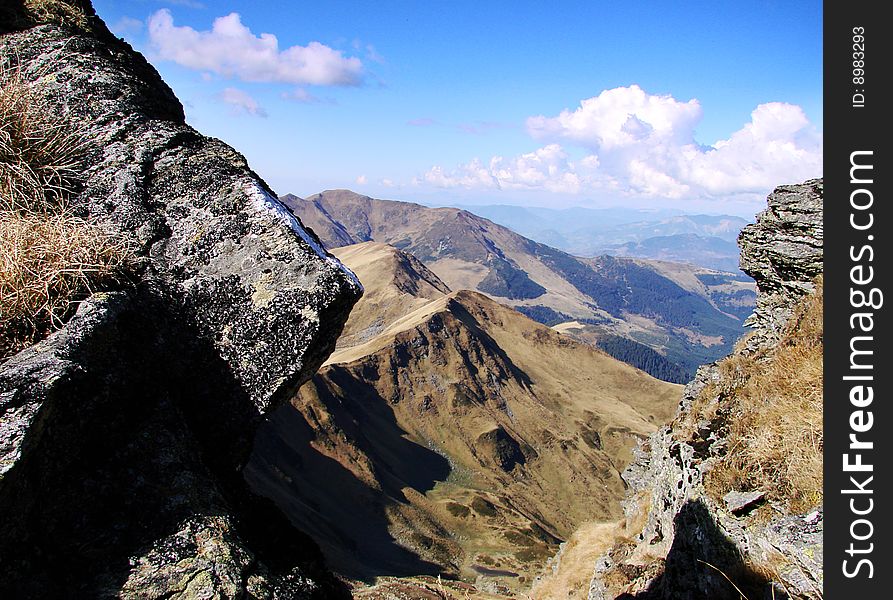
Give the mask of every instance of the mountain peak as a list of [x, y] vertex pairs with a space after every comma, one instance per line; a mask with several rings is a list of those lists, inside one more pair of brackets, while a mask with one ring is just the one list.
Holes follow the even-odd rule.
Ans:
[[[606, 258], [582, 259], [524, 237], [503, 226], [459, 208], [430, 208], [417, 204], [369, 198], [347, 190], [330, 190], [310, 197], [307, 201], [290, 204], [290, 208], [331, 248], [373, 240], [392, 245], [414, 256], [452, 290], [474, 289], [549, 325], [576, 321], [581, 327], [571, 330], [572, 334], [609, 349], [621, 346], [604, 344], [603, 339], [626, 338], [622, 355], [655, 373], [679, 381], [687, 378], [702, 363], [726, 354], [735, 340], [744, 332], [743, 323], [754, 296], [752, 286], [738, 276], [682, 265], [672, 269], [640, 259]], [[622, 351], [611, 349], [620, 357]]]

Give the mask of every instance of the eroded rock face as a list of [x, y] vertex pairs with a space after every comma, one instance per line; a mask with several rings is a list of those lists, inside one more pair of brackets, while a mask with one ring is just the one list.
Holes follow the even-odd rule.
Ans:
[[322, 566], [318, 549], [269, 503], [249, 493], [241, 474], [260, 420], [304, 383], [328, 356], [361, 289], [353, 274], [327, 253], [278, 201], [241, 155], [218, 140], [204, 137], [184, 123], [183, 108], [147, 61], [116, 38], [94, 16], [89, 33], [46, 24], [0, 35], [0, 54], [36, 85], [44, 109], [66, 116], [89, 140], [83, 186], [74, 202], [83, 212], [102, 218], [135, 246], [140, 263], [131, 283], [122, 292], [98, 295], [85, 302], [65, 328], [0, 365], [0, 597], [208, 597], [329, 598], [347, 594]]
[[740, 268], [756, 281], [758, 289], [756, 312], [745, 323], [756, 328], [749, 344], [772, 344], [778, 340], [778, 335], [790, 317], [797, 299], [814, 290], [814, 279], [823, 271], [823, 180], [817, 179], [800, 184], [780, 186], [768, 197], [768, 207], [757, 216], [757, 221], [743, 229], [739, 237], [741, 251]]
[[[651, 436], [637, 451], [636, 459], [622, 476], [629, 486], [624, 508], [628, 524], [642, 523], [629, 531], [633, 541], [618, 543], [596, 563], [588, 600], [608, 600], [616, 597], [657, 600], [741, 598], [729, 579], [741, 582], [756, 579], [759, 592], [773, 598], [822, 598], [822, 507], [806, 515], [786, 514], [761, 524], [741, 521], [723, 502], [715, 502], [704, 490], [704, 474], [709, 470], [712, 459], [725, 453], [727, 441], [722, 428], [711, 422], [694, 418], [692, 404], [709, 384], [721, 377], [716, 364], [702, 366], [684, 390], [676, 420]], [[739, 353], [774, 347], [800, 299], [815, 289], [814, 280], [822, 271], [822, 229], [823, 180], [813, 180], [797, 185], [780, 186], [768, 198], [768, 208], [758, 215], [756, 223], [745, 228], [739, 238], [742, 269], [757, 281], [758, 293], [756, 313], [747, 321], [756, 329]], [[779, 568], [767, 585], [764, 574], [756, 574], [749, 569], [752, 564], [773, 564]], [[679, 434], [673, 424], [696, 421], [693, 434]]]

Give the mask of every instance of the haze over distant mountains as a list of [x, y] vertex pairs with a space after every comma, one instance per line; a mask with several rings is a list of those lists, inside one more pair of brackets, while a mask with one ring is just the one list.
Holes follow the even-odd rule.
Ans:
[[738, 248], [736, 242], [739, 232], [749, 221], [739, 216], [725, 215], [686, 214], [676, 209], [644, 209], [610, 208], [594, 209], [578, 207], [561, 209], [504, 205], [456, 206], [505, 226], [526, 237], [578, 256], [594, 256], [604, 254], [680, 262], [731, 272], [738, 271]]
[[601, 347], [628, 362], [668, 381], [684, 382], [698, 365], [726, 354], [743, 330], [743, 320], [751, 311], [754, 294], [752, 283], [744, 276], [682, 264], [603, 256], [582, 259], [525, 237], [508, 228], [459, 208], [430, 208], [414, 203], [372, 199], [347, 190], [331, 190], [303, 199], [290, 195], [280, 198], [330, 249], [367, 241], [383, 242], [404, 250], [420, 261], [451, 289], [479, 291], [547, 325], [561, 327], [564, 332]]

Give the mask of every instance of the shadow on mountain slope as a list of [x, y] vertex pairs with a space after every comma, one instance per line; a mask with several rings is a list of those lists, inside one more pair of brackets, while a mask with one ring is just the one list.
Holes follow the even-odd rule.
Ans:
[[[283, 406], [259, 429], [252, 458], [246, 469], [246, 478], [255, 489], [262, 489], [292, 520], [295, 525], [315, 538], [326, 550], [327, 558], [336, 571], [349, 578], [370, 581], [376, 576], [387, 575], [397, 576], [442, 573], [442, 567], [422, 559], [406, 546], [420, 544], [429, 549], [435, 540], [419, 532], [407, 532], [408, 540], [397, 540], [389, 530], [389, 506], [407, 502], [403, 489], [408, 488], [422, 494], [447, 477], [451, 470], [448, 461], [439, 454], [407, 439], [388, 404], [371, 386], [361, 386], [349, 377], [332, 377], [345, 386], [342, 392], [353, 406], [345, 407], [326, 384], [317, 381], [314, 387], [318, 400], [327, 408], [326, 415], [312, 405], [305, 405], [301, 410], [291, 405]], [[351, 445], [335, 445], [316, 432], [334, 430], [354, 441]], [[345, 456], [353, 449], [359, 449], [355, 456]], [[347, 469], [342, 462], [352, 465], [356, 470]]]

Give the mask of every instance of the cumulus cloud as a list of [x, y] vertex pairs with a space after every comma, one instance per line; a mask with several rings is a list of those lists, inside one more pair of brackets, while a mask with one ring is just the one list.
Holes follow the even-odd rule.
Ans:
[[211, 31], [198, 31], [188, 26], [176, 26], [169, 10], [161, 9], [150, 17], [148, 23], [149, 38], [153, 49], [161, 59], [169, 60], [188, 68], [253, 82], [282, 82], [302, 85], [341, 86], [359, 85], [362, 81], [363, 65], [359, 58], [344, 56], [342, 52], [315, 41], [305, 46], [292, 46], [280, 51], [277, 37], [269, 33], [254, 34], [241, 21], [240, 14], [234, 13], [215, 19]]
[[475, 159], [448, 172], [438, 165], [429, 169], [420, 180], [437, 187], [447, 188], [538, 189], [560, 193], [576, 193], [585, 188], [602, 187], [605, 182], [598, 181], [598, 176], [592, 171], [599, 165], [596, 157], [588, 156], [577, 162], [572, 161], [559, 144], [550, 144], [533, 152], [510, 158], [495, 155], [487, 164]]
[[[750, 122], [724, 140], [717, 141], [711, 146], [702, 146], [694, 140], [695, 128], [702, 115], [701, 104], [695, 99], [680, 101], [670, 95], [650, 95], [637, 85], [602, 91], [598, 96], [583, 100], [576, 109], [563, 111], [555, 117], [533, 116], [526, 120], [527, 131], [533, 139], [547, 142], [540, 150], [510, 158], [495, 156], [486, 163], [477, 159], [451, 170], [433, 166], [423, 177], [424, 182], [441, 187], [522, 188], [571, 193], [602, 189], [624, 194], [674, 199], [745, 194], [763, 195], [777, 185], [822, 175], [822, 138], [799, 106], [777, 102], [761, 104], [752, 112]], [[577, 161], [570, 160], [568, 150], [573, 146], [587, 154]]]
[[366, 184], [368, 180], [366, 175], [360, 175], [356, 178], [355, 183], [359, 185], [364, 185]]
[[822, 171], [823, 141], [799, 106], [775, 102], [760, 105], [751, 113], [751, 121], [726, 140], [720, 140], [708, 151], [693, 151], [686, 156], [684, 176], [710, 193], [759, 192], [781, 183], [793, 182], [820, 175]]
[[264, 108], [260, 106], [258, 102], [245, 91], [231, 87], [227, 87], [218, 96], [221, 101], [230, 106], [234, 114], [247, 114], [262, 117], [268, 117]]
[[636, 85], [603, 91], [596, 97], [583, 100], [575, 111], [564, 110], [556, 117], [535, 116], [528, 119], [526, 124], [529, 133], [536, 139], [561, 139], [594, 149], [605, 150], [634, 146], [640, 144], [683, 143], [692, 141], [694, 126], [702, 116], [700, 103], [694, 99], [682, 103], [668, 95], [664, 96], [650, 95]]
[[498, 182], [491, 174], [487, 166], [484, 165], [476, 158], [465, 164], [447, 173], [441, 166], [434, 166], [425, 173], [420, 180], [416, 179], [414, 183], [424, 182], [442, 188], [462, 187], [467, 188], [499, 188]]

